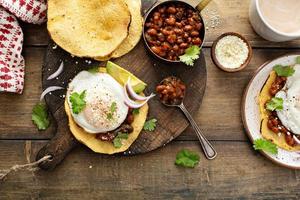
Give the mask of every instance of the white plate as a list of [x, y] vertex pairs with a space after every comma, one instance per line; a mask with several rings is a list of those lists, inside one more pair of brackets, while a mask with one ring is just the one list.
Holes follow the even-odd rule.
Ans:
[[[268, 78], [271, 71], [276, 64], [287, 65], [295, 64], [296, 57], [300, 55], [286, 55], [273, 60], [266, 63], [261, 66], [255, 73], [249, 84], [246, 89], [243, 97], [242, 110], [242, 117], [245, 129], [246, 129], [248, 136], [252, 142], [257, 139], [262, 138], [260, 131], [260, 115], [258, 101], [258, 97], [260, 92]], [[274, 162], [282, 166], [295, 169], [300, 169], [300, 152], [292, 152], [284, 150], [285, 149], [278, 148], [278, 155], [273, 155], [262, 150], [261, 153]]]

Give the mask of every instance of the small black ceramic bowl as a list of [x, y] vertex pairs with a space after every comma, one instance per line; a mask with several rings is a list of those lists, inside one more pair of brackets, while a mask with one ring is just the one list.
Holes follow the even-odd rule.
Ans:
[[[195, 1], [191, 0], [184, 1], [178, 0], [166, 0], [168, 1], [159, 2], [159, 1], [152, 6], [147, 12], [144, 18], [145, 18], [143, 26], [143, 38], [146, 48], [151, 55], [155, 58], [165, 63], [170, 64], [176, 64], [181, 63], [179, 59], [175, 60], [171, 60], [163, 57], [159, 55], [158, 54], [159, 51], [154, 52], [151, 48], [151, 47], [148, 41], [147, 40], [147, 36], [148, 38], [150, 34], [146, 33], [148, 27], [145, 25], [150, 22], [150, 18], [152, 17], [154, 12], [155, 12], [160, 8], [166, 6], [168, 9], [170, 5], [174, 5], [175, 7], [180, 4], [186, 8], [192, 10], [198, 14], [200, 18], [199, 26], [201, 26], [200, 30], [196, 31], [198, 32], [198, 36], [195, 36], [200, 38], [201, 42], [200, 44], [192, 44], [194, 45], [198, 45], [201, 49], [203, 45], [205, 37], [205, 24], [200, 12], [210, 1], [211, 0], [202, 0], [200, 3], [196, 4]], [[179, 12], [174, 13], [176, 21], [178, 20], [177, 16], [175, 15]], [[184, 31], [184, 27], [180, 28]], [[187, 43], [185, 40], [183, 43]], [[184, 25], [188, 25], [190, 24], [186, 24]], [[159, 41], [158, 39], [155, 41]], [[174, 30], [175, 28], [171, 29]], [[192, 43], [191, 40], [190, 43]], [[154, 50], [156, 50], [155, 47]]]

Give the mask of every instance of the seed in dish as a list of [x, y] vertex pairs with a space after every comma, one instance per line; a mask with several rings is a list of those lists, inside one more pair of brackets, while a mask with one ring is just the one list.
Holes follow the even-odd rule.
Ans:
[[148, 44], [152, 52], [161, 57], [168, 60], [174, 61], [178, 61], [180, 56], [184, 54], [186, 49], [193, 45], [201, 46], [202, 42], [200, 31], [201, 33], [203, 26], [201, 18], [197, 12], [191, 7], [183, 3], [177, 2], [175, 3], [167, 3], [157, 7], [150, 14], [145, 24], [145, 37]]
[[266, 139], [270, 140], [278, 146], [284, 149], [293, 151], [300, 150], [300, 146], [299, 142], [300, 138], [300, 65], [296, 64], [292, 66], [284, 66], [278, 65], [274, 66], [273, 70], [270, 75], [259, 96], [260, 111], [262, 120], [261, 125], [261, 130], [262, 136]]
[[[113, 74], [107, 73], [112, 63], [106, 67], [96, 71], [83, 71], [76, 75], [73, 80], [69, 83], [65, 105], [65, 109], [69, 119], [70, 129], [76, 139], [83, 143], [96, 152], [110, 154], [126, 151], [136, 139], [142, 130], [147, 117], [148, 109], [148, 101], [153, 97], [146, 97], [136, 94], [133, 85], [123, 85], [125, 84], [117, 79], [122, 80], [118, 71], [122, 70], [123, 76], [131, 76], [129, 72], [126, 74], [122, 68], [114, 66]], [[134, 93], [136, 98], [145, 99], [142, 101], [133, 101], [127, 93], [127, 88], [130, 88], [131, 92]], [[144, 83], [132, 75], [133, 83], [146, 85]], [[134, 104], [134, 108], [139, 110], [138, 114], [133, 114], [133, 109], [129, 105], [130, 103]]]

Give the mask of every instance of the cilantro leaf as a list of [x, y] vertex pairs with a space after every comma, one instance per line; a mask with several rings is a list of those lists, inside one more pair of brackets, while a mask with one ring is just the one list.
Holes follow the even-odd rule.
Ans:
[[185, 54], [179, 57], [181, 62], [185, 63], [187, 65], [192, 66], [194, 65], [194, 61], [199, 58], [200, 52], [201, 48], [195, 45], [194, 45], [190, 47], [185, 50]]
[[87, 70], [87, 71], [93, 74], [100, 72], [99, 71], [99, 67], [93, 67]]
[[179, 151], [176, 156], [175, 164], [181, 166], [186, 167], [193, 168], [198, 164], [200, 159], [199, 155], [193, 152], [186, 149], [182, 149], [184, 150]]
[[271, 111], [278, 110], [282, 110], [283, 108], [283, 99], [281, 98], [275, 97], [273, 98], [269, 101], [266, 103], [266, 109]]
[[32, 119], [33, 123], [37, 126], [38, 130], [45, 130], [49, 127], [50, 123], [48, 116], [48, 114], [47, 109], [45, 104], [39, 103], [35, 105], [32, 110]]
[[275, 65], [273, 69], [274, 69], [274, 70], [277, 74], [278, 76], [282, 76], [286, 77], [291, 76], [294, 74], [295, 70], [290, 66]]
[[135, 115], [139, 114], [139, 109], [137, 108], [138, 109], [133, 109], [132, 114]]
[[107, 113], [107, 119], [112, 120], [113, 119], [113, 115], [115, 112], [117, 108], [117, 106], [116, 102], [112, 102], [111, 106], [110, 107], [110, 111], [111, 112]]
[[278, 153], [278, 149], [277, 146], [273, 143], [267, 140], [263, 139], [258, 139], [254, 141], [253, 149], [254, 148], [256, 150], [262, 150], [268, 152], [272, 154], [276, 154]]
[[297, 57], [296, 58], [296, 64], [300, 64], [300, 56], [299, 56]]
[[79, 94], [76, 92], [72, 93], [70, 96], [70, 101], [72, 105], [72, 110], [74, 114], [78, 114], [83, 110], [86, 105], [85, 97], [86, 95], [86, 90], [85, 90], [80, 94]]
[[127, 139], [128, 139], [128, 134], [124, 133], [118, 133], [118, 135], [114, 138], [113, 143], [113, 144], [115, 148], [119, 148], [122, 147], [122, 140]]
[[157, 120], [153, 118], [154, 119], [151, 119], [145, 122], [143, 129], [147, 131], [154, 131], [156, 127], [156, 124]]

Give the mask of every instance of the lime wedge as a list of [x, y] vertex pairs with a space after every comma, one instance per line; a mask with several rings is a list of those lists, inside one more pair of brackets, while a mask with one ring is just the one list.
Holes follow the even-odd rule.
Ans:
[[138, 93], [142, 92], [145, 88], [148, 85], [142, 81], [135, 76], [133, 74], [121, 67], [112, 62], [108, 61], [106, 67], [107, 73], [111, 75], [114, 78], [122, 85], [124, 85], [127, 81], [130, 76], [132, 86], [135, 92]]

